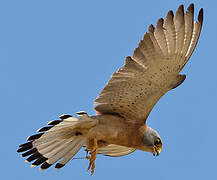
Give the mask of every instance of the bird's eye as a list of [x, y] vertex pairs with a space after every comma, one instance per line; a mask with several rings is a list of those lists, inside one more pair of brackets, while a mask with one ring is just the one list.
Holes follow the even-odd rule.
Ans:
[[157, 145], [161, 144], [161, 140], [158, 138], [156, 139], [154, 144]]

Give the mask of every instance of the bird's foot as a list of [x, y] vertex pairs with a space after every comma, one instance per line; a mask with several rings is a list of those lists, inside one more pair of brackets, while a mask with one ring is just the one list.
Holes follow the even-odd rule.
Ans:
[[86, 157], [89, 161], [88, 171], [89, 170], [91, 169], [91, 175], [93, 175], [95, 168], [95, 161], [97, 156], [97, 152], [98, 148], [97, 139], [94, 138], [93, 143], [94, 146], [93, 147], [90, 153], [91, 156], [90, 156], [87, 155]]

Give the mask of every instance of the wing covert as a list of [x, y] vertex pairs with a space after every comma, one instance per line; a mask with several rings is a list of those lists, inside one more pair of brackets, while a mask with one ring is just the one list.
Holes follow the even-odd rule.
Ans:
[[95, 102], [95, 110], [100, 113], [109, 113], [118, 114], [132, 121], [142, 122], [144, 123], [152, 109], [157, 102], [165, 93], [181, 84], [185, 80], [185, 75], [179, 75], [179, 73], [187, 62], [196, 46], [201, 30], [203, 19], [203, 9], [200, 10], [197, 21], [194, 22], [194, 6], [192, 3], [187, 9], [185, 14], [183, 5], [180, 5], [174, 16], [173, 11], [169, 11], [165, 19], [160, 18], [157, 23], [156, 28], [151, 24], [147, 33], [145, 33], [137, 48], [135, 49], [132, 57], [126, 57], [125, 65], [112, 75], [112, 77], [96, 99]]

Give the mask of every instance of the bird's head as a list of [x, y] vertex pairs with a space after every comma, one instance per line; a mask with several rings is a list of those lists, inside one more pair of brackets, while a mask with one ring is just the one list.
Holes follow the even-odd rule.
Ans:
[[142, 150], [150, 152], [154, 155], [153, 156], [157, 155], [157, 157], [160, 153], [162, 149], [162, 141], [160, 135], [157, 133], [158, 132], [149, 127], [147, 127], [144, 132], [143, 143], [142, 141], [143, 145], [143, 146]]

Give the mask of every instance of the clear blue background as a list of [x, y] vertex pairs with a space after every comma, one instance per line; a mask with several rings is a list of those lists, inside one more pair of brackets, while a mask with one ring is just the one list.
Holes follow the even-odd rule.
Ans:
[[[216, 179], [217, 157], [216, 113], [217, 69], [217, 62], [216, 58], [217, 52], [216, 42], [217, 38], [216, 10], [217, 2], [205, 0], [184, 1], [172, 0], [155, 1], [139, 0], [125, 0], [121, 1], [113, 0], [106, 1], [94, 0], [89, 1], [61, 0], [8, 0], [0, 2], [0, 79], [1, 145], [1, 161], [0, 165], [1, 173], [1, 179], [26, 179], [37, 180], [50, 179], [54, 180], [61, 179], [94, 179], [98, 180], [115, 179], [142, 179], [163, 180], [174, 179], [178, 180], [189, 179]], [[58, 171], [52, 167], [48, 170], [42, 172], [37, 168], [32, 169], [16, 151], [19, 144], [24, 143], [27, 136], [34, 134], [35, 130], [45, 125], [49, 121], [56, 118], [63, 113], [73, 114], [78, 111], [85, 110], [91, 115], [95, 114], [93, 107], [93, 101], [110, 77], [113, 72], [123, 65], [125, 56], [131, 55], [150, 23], [156, 24], [157, 19], [165, 16], [170, 9], [176, 10], [182, 2], [187, 7], [191, 2], [195, 2], [195, 11], [197, 15], [199, 8], [204, 7], [204, 24], [198, 45], [190, 60], [184, 68], [183, 73], [187, 74], [187, 78], [181, 86], [165, 95], [157, 104], [153, 110], [147, 122], [151, 126], [159, 131], [162, 137], [164, 145], [161, 155], [156, 158], [149, 153], [139, 151], [125, 157], [113, 158], [98, 156], [95, 175], [91, 177], [86, 170], [88, 164], [88, 160], [71, 160], [66, 167]], [[83, 151], [78, 156], [84, 156]]]

